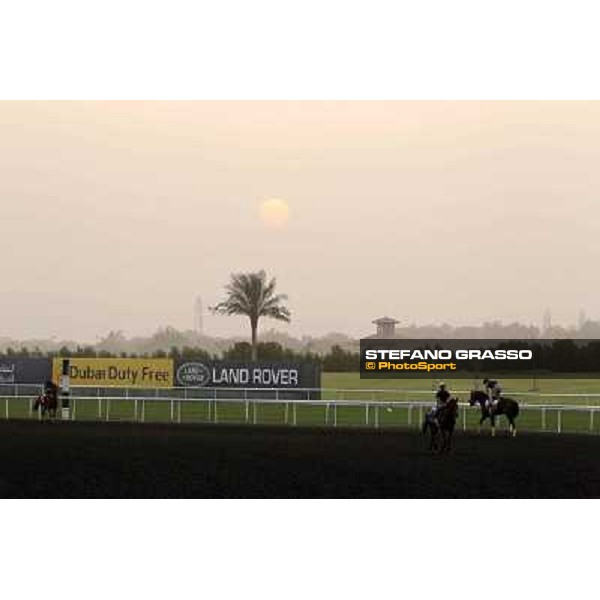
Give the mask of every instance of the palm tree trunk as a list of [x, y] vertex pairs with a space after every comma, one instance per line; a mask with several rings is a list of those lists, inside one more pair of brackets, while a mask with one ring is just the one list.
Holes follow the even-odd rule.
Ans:
[[258, 320], [251, 319], [251, 358], [252, 362], [256, 362], [258, 357], [257, 356], [257, 330]]

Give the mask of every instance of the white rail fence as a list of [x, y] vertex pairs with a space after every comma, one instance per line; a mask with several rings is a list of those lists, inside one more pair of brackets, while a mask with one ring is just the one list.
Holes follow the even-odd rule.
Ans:
[[[304, 389], [306, 398], [289, 398], [289, 390], [273, 390], [209, 388], [158, 388], [151, 390], [124, 388], [73, 388], [70, 420], [87, 420], [184, 423], [192, 422], [301, 425], [305, 424], [333, 427], [341, 426], [384, 427], [418, 427], [433, 404], [431, 391], [415, 390], [380, 390]], [[516, 423], [520, 429], [560, 432], [567, 431], [600, 433], [600, 394], [553, 394], [526, 393], [512, 395], [520, 401], [521, 412]], [[40, 391], [40, 386], [13, 385], [9, 395], [7, 386], [0, 386], [0, 410], [4, 402], [4, 418], [41, 418], [39, 412], [32, 412], [33, 401]], [[465, 430], [478, 427], [480, 414], [479, 406], [471, 407], [467, 402], [459, 402], [459, 427]], [[556, 403], [561, 397], [570, 402], [585, 399], [586, 404]], [[457, 392], [459, 396], [468, 397], [468, 392]], [[501, 416], [499, 426], [504, 422]]]

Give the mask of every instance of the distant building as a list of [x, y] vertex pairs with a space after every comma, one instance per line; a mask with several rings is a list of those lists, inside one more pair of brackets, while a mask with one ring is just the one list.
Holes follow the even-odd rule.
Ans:
[[552, 329], [552, 317], [550, 312], [547, 308], [543, 315], [542, 324], [542, 335], [544, 335], [549, 334]]
[[376, 325], [376, 333], [374, 337], [385, 338], [392, 338], [396, 337], [396, 333], [395, 328], [399, 321], [390, 317], [384, 316], [371, 322]]
[[203, 328], [203, 305], [201, 297], [197, 296], [194, 303], [194, 330], [197, 334], [201, 335], [204, 333]]

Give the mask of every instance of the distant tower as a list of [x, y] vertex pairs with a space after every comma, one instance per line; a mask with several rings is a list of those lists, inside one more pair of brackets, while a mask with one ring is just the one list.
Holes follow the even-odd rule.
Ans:
[[548, 332], [552, 329], [552, 317], [550, 312], [547, 308], [543, 315], [542, 332], [543, 335]]
[[371, 322], [376, 325], [377, 329], [376, 332], [376, 336], [382, 338], [394, 338], [396, 334], [395, 327], [399, 322], [398, 320], [385, 316]]
[[197, 334], [202, 335], [203, 333], [203, 305], [201, 297], [197, 296], [194, 303], [194, 329]]

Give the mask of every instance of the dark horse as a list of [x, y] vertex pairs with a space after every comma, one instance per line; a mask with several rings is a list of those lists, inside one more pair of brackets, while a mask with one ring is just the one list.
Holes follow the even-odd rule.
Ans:
[[451, 397], [444, 406], [439, 409], [436, 420], [433, 418], [431, 413], [427, 414], [423, 423], [422, 430], [424, 436], [429, 429], [431, 435], [430, 450], [438, 452], [449, 451], [451, 447], [452, 436], [455, 428], [456, 421], [458, 417], [458, 399], [455, 397]]
[[516, 437], [516, 429], [515, 420], [519, 413], [519, 406], [518, 402], [510, 398], [504, 397], [499, 398], [492, 412], [488, 405], [488, 395], [482, 391], [472, 390], [469, 403], [472, 406], [478, 403], [481, 408], [482, 415], [479, 423], [480, 429], [484, 421], [488, 418], [491, 420], [492, 432], [492, 436], [495, 435], [495, 420], [497, 416], [505, 415], [509, 423], [509, 432]]
[[33, 411], [40, 411], [40, 415], [43, 420], [45, 417], [54, 418], [55, 419], [58, 405], [58, 387], [51, 382], [47, 382], [42, 393], [38, 396], [33, 405]]

